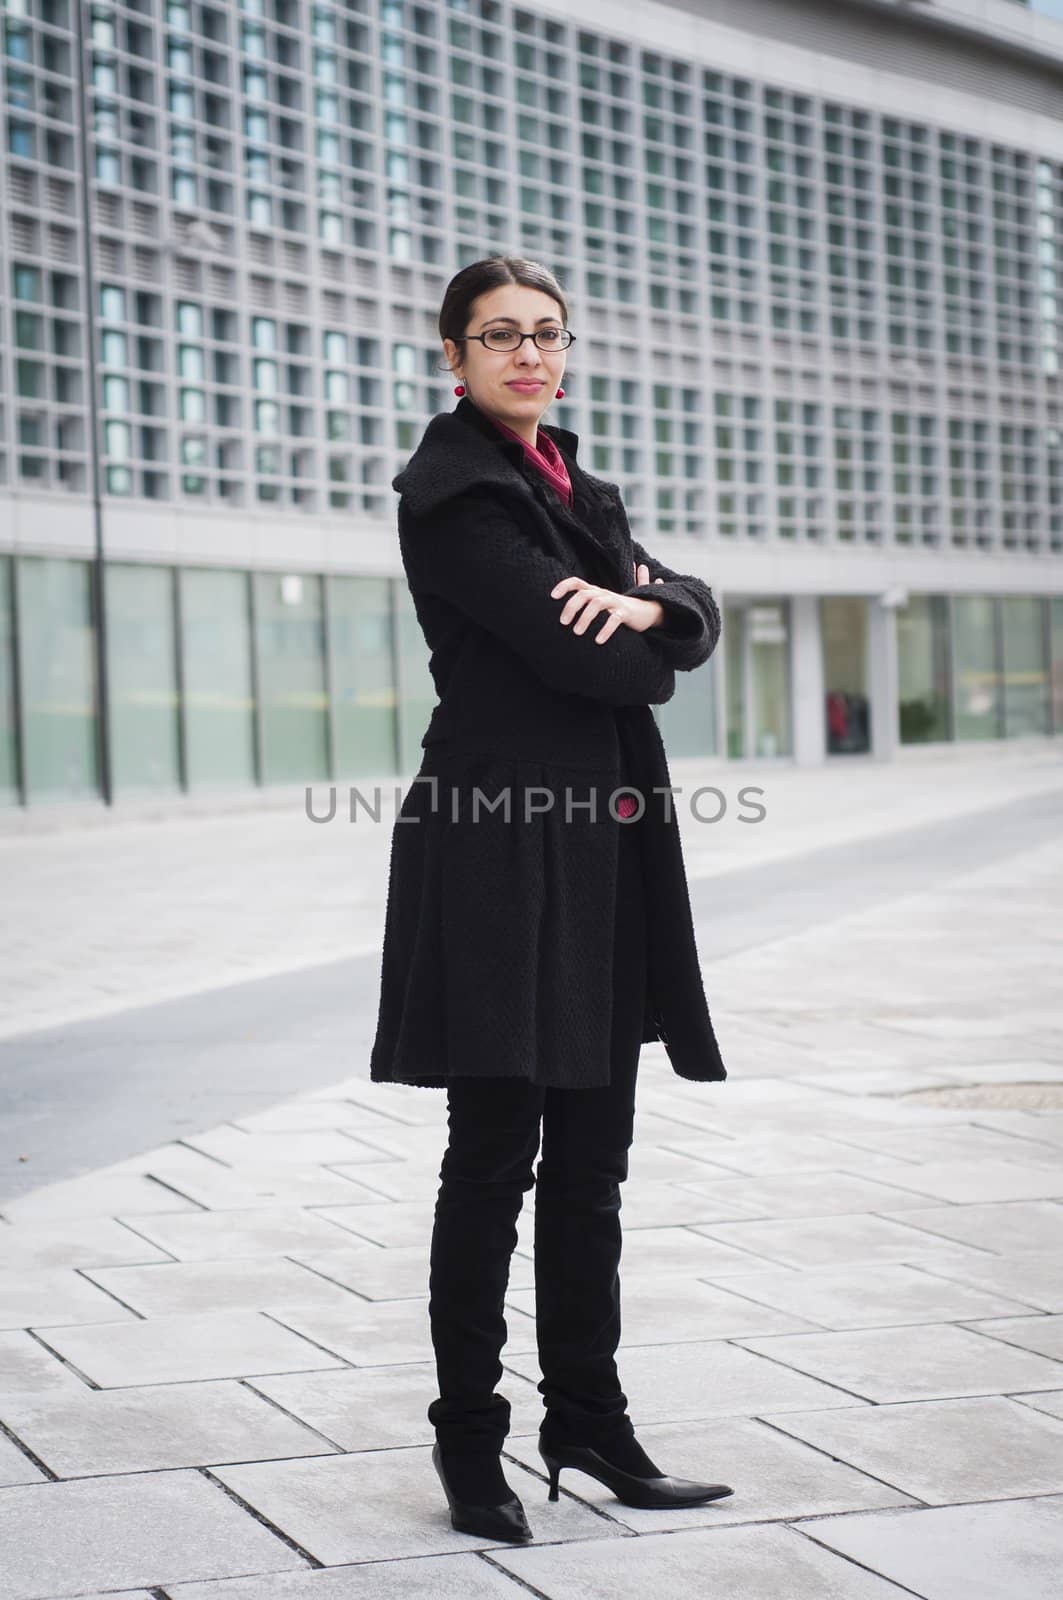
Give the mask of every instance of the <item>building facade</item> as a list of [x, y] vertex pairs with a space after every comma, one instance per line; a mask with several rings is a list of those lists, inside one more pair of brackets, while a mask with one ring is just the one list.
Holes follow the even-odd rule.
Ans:
[[862, 753], [888, 760], [905, 744], [1063, 734], [1063, 24], [1012, 0], [686, 1], [680, 3], [478, 0], [2, 0], [0, 202], [0, 803], [77, 800], [413, 773], [433, 694], [398, 555], [391, 483], [433, 413], [455, 404], [435, 324], [444, 285], [462, 264], [497, 250], [544, 260], [565, 285], [579, 342], [550, 419], [579, 433], [586, 467], [620, 484], [635, 535], [665, 562], [711, 581], [725, 608], [722, 648], [658, 713], [671, 755], [818, 761]]

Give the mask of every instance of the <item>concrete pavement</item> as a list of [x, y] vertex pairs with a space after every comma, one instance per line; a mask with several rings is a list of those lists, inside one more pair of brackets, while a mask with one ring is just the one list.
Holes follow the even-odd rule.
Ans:
[[[1042, 749], [833, 767], [827, 773], [744, 772], [767, 789], [769, 820], [740, 832], [683, 825], [700, 930], [732, 883], [804, 896], [802, 915], [762, 913], [739, 947], [706, 958], [706, 982], [731, 1076], [723, 1085], [683, 1083], [657, 1045], [644, 1048], [625, 1220], [621, 1375], [640, 1437], [665, 1471], [732, 1483], [733, 1497], [675, 1515], [626, 1508], [590, 1478], [564, 1471], [560, 1503], [551, 1506], [534, 1441], [539, 1418], [529, 1195], [510, 1278], [505, 1388], [514, 1405], [507, 1468], [537, 1537], [532, 1547], [508, 1548], [454, 1533], [432, 1465], [425, 1408], [435, 1392], [425, 1302], [431, 1209], [445, 1133], [445, 1099], [435, 1091], [369, 1085], [364, 1060], [337, 1062], [336, 1079], [42, 1188], [7, 1182], [0, 1212], [0, 1600], [153, 1595], [156, 1600], [325, 1600], [538, 1594], [552, 1600], [642, 1600], [646, 1594], [726, 1594], [729, 1600], [1048, 1600], [1063, 1563], [1063, 1015], [1060, 997], [1063, 838], [1060, 752]], [[8, 948], [4, 985], [16, 1008], [10, 1051], [56, 1021], [82, 1018], [235, 982], [247, 959], [281, 970], [285, 948], [308, 954], [291, 909], [328, 889], [314, 956], [349, 955], [380, 917], [380, 837], [352, 850], [354, 830], [262, 815], [101, 827], [79, 857], [73, 832], [0, 841], [31, 937]], [[818, 899], [807, 890], [824, 845], [859, 847], [895, 865]], [[932, 826], [943, 826], [935, 871], [902, 870]], [[738, 792], [739, 775], [717, 766], [675, 775]], [[138, 981], [100, 1001], [109, 960]], [[217, 890], [221, 859], [240, 910], [229, 915]], [[70, 968], [50, 942], [64, 910]]]

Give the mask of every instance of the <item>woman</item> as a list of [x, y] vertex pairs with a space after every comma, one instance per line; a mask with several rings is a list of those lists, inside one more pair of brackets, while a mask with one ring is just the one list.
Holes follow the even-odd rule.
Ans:
[[676, 673], [704, 663], [719, 639], [720, 613], [706, 584], [668, 570], [632, 540], [617, 488], [582, 471], [574, 433], [540, 423], [561, 382], [570, 339], [564, 293], [545, 267], [519, 258], [492, 257], [463, 268], [448, 285], [438, 323], [448, 367], [459, 379], [457, 408], [435, 417], [398, 477], [400, 550], [439, 698], [421, 744], [426, 753], [394, 825], [372, 1080], [447, 1087], [449, 1139], [441, 1167], [431, 1251], [429, 1312], [440, 1392], [427, 1411], [437, 1433], [433, 1456], [458, 1530], [510, 1541], [532, 1537], [521, 1506], [502, 1473], [500, 1453], [510, 1425], [510, 1403], [495, 1391], [507, 1331], [503, 1308], [522, 1197], [535, 1185], [536, 1326], [545, 1410], [539, 1442], [555, 1500], [563, 1465], [589, 1472], [629, 1505], [694, 1505], [733, 1491], [666, 1477], [636, 1441], [614, 1359], [619, 1340], [620, 1184], [627, 1174], [640, 1043], [661, 1038], [677, 1075], [703, 1081], [726, 1078], [705, 1000], [665, 756], [650, 707], [672, 697]]

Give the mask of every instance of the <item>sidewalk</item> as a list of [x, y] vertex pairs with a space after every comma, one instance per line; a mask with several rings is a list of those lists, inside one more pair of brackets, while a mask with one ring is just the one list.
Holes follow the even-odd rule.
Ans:
[[[628, 1509], [592, 1480], [567, 1470], [552, 1506], [535, 1446], [538, 1415], [529, 1194], [511, 1274], [504, 1388], [514, 1406], [506, 1469], [537, 1537], [532, 1547], [506, 1547], [454, 1533], [431, 1461], [426, 1407], [435, 1392], [425, 1303], [432, 1207], [446, 1124], [441, 1093], [367, 1083], [367, 1067], [328, 1088], [0, 1205], [0, 1600], [116, 1595], [157, 1600], [508, 1600], [645, 1600], [649, 1594], [753, 1600], [1056, 1600], [1063, 1560], [1063, 803], [1059, 833], [1051, 842], [706, 965], [706, 982], [730, 1075], [719, 1085], [680, 1081], [658, 1045], [644, 1047], [625, 1219], [621, 1377], [640, 1438], [665, 1472], [733, 1484], [732, 1497], [677, 1514]], [[3, 972], [11, 1036], [67, 1016], [237, 980], [257, 964], [336, 959], [377, 929], [386, 865], [376, 836], [283, 814], [131, 825], [65, 835], [0, 840], [15, 929]], [[683, 827], [692, 879], [802, 856], [840, 838], [865, 840], [1063, 787], [1059, 755], [1021, 753], [806, 773], [674, 766], [676, 783], [764, 786], [773, 827]]]

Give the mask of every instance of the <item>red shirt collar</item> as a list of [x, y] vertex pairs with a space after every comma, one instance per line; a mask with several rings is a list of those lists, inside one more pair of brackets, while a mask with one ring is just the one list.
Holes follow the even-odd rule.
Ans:
[[525, 458], [547, 481], [571, 509], [574, 499], [570, 476], [563, 458], [556, 444], [540, 425], [535, 446], [531, 445], [507, 425], [492, 416], [490, 421], [505, 436], [520, 443], [525, 453]]

